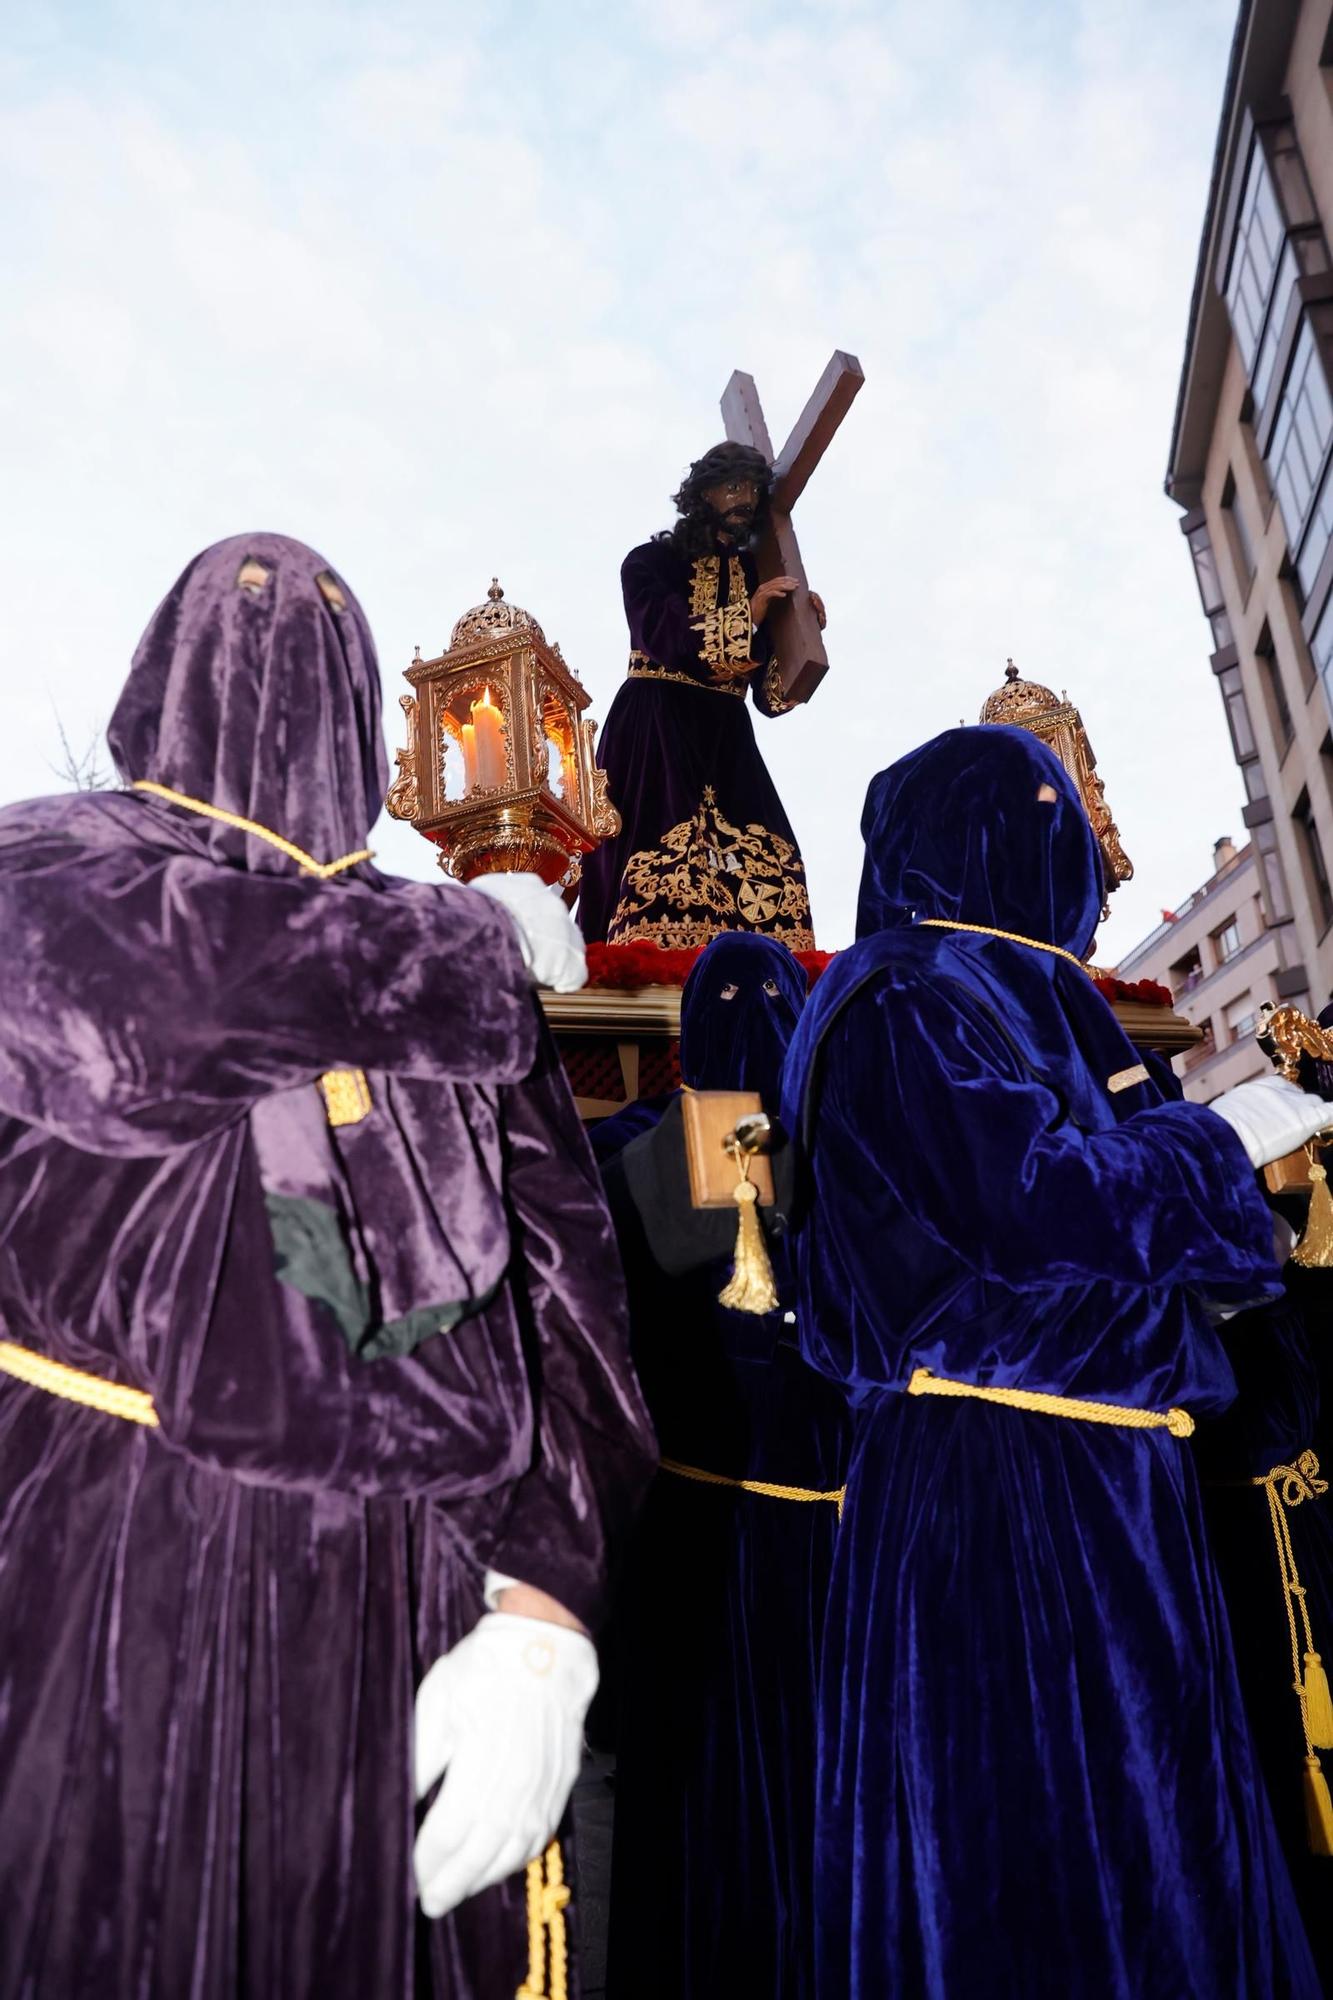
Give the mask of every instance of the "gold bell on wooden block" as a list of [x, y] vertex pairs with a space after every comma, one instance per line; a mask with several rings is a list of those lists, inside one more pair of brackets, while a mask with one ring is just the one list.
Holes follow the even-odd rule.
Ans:
[[398, 776], [385, 799], [390, 816], [408, 821], [439, 848], [442, 869], [465, 881], [487, 872], [526, 871], [568, 886], [575, 882], [581, 857], [620, 829], [620, 819], [608, 800], [606, 775], [594, 761], [595, 724], [582, 714], [591, 700], [576, 674], [530, 613], [506, 600], [499, 581], [493, 580], [485, 600], [455, 622], [448, 647], [431, 660], [416, 656], [405, 673], [413, 692], [399, 698], [408, 726], [408, 745], [397, 753]]

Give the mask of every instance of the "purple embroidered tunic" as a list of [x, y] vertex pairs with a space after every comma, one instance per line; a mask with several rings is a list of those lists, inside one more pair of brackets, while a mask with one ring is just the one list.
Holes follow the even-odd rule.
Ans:
[[[42, 799], [0, 815], [0, 1338], [152, 1395], [161, 1427], [150, 1429], [0, 1377], [0, 1993], [175, 2000], [254, 1996], [512, 1996], [528, 1967], [520, 1876], [431, 1926], [414, 1909], [409, 1731], [416, 1680], [475, 1620], [488, 1564], [546, 1589], [588, 1621], [599, 1615], [610, 1534], [627, 1523], [647, 1476], [652, 1440], [629, 1363], [618, 1265], [596, 1175], [503, 910], [462, 888], [390, 882], [364, 862], [322, 881], [262, 840], [141, 792]], [[110, 729], [117, 769], [250, 817], [327, 862], [362, 847], [386, 785], [374, 646], [352, 593], [299, 543], [262, 534], [218, 545], [191, 564], [149, 625]], [[336, 1069], [364, 1071], [371, 1109], [359, 1123], [331, 1126], [317, 1078]]]
[[798, 950], [814, 948], [804, 866], [791, 826], [757, 745], [746, 702], [747, 690], [763, 716], [788, 713], [767, 624], [752, 628], [749, 600], [759, 583], [752, 555], [723, 548], [689, 562], [667, 538], [631, 550], [622, 567], [622, 587], [632, 649], [629, 670], [606, 718], [598, 750], [623, 830], [586, 857], [578, 918], [588, 941], [653, 943], [668, 950], [701, 947], [725, 930], [757, 931]]

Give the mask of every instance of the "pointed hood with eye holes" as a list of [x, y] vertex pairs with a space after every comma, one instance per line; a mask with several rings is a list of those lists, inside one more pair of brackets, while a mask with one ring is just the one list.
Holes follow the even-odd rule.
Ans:
[[[990, 726], [947, 731], [879, 774], [869, 786], [861, 827], [866, 846], [857, 922], [858, 938], [925, 916], [990, 926], [1053, 944], [1082, 957], [1091, 947], [1104, 895], [1100, 853], [1077, 787], [1059, 759], [1029, 732], [1017, 728]], [[1054, 801], [1042, 801], [1038, 795], [1044, 786], [1054, 791]]]
[[[808, 1117], [815, 1098], [808, 1086], [821, 1037], [862, 985], [890, 967], [910, 968], [938, 991], [941, 1005], [980, 1006], [1012, 1044], [1016, 1063], [1055, 1088], [1075, 1121], [1090, 1129], [1161, 1101], [1161, 1092], [1147, 1077], [1108, 1095], [1108, 1080], [1140, 1071], [1139, 1057], [1087, 972], [1041, 944], [1081, 959], [1091, 951], [1104, 893], [1100, 853], [1077, 788], [1057, 757], [1027, 731], [995, 725], [947, 730], [873, 778], [861, 822], [866, 844], [855, 946], [835, 959], [804, 1016], [788, 1061], [784, 1122], [796, 1132], [799, 1101]], [[980, 927], [976, 931], [923, 928], [926, 919]], [[995, 930], [1033, 942], [1026, 945], [985, 933]], [[1055, 793], [1053, 801], [1039, 798], [1043, 786]]]
[[[807, 981], [803, 970], [787, 948], [776, 940], [750, 933], [724, 933], [707, 946], [691, 970], [682, 994], [680, 1052], [681, 1078], [694, 1089], [756, 1090], [775, 1110], [785, 1054], [806, 999]], [[729, 999], [722, 996], [731, 987], [736, 989]]]
[[[385, 796], [389, 775], [382, 737], [380, 675], [368, 623], [351, 590], [312, 549], [286, 536], [257, 532], [218, 543], [192, 560], [155, 613], [141, 640], [107, 734], [122, 781], [151, 780], [257, 822], [326, 862], [363, 847]], [[268, 870], [290, 871], [290, 861], [236, 830], [200, 821], [200, 833], [217, 857]]]

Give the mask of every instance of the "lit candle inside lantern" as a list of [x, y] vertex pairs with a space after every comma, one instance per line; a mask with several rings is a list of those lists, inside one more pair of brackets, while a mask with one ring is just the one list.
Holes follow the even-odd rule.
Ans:
[[477, 781], [475, 734], [475, 727], [471, 722], [461, 725], [462, 750], [464, 765], [464, 796], [470, 794], [475, 788]]
[[481, 700], [473, 703], [471, 710], [474, 737], [475, 783], [482, 789], [497, 789], [503, 786], [506, 773], [503, 718], [487, 687]]
[[562, 753], [561, 762], [562, 796], [564, 803], [573, 809], [577, 809], [578, 802], [576, 762], [574, 753], [572, 749]]

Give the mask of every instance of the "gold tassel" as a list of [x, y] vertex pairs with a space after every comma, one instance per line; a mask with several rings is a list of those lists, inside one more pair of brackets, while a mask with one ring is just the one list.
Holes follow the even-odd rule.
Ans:
[[1327, 1675], [1318, 1652], [1308, 1650], [1305, 1654], [1304, 1689], [1306, 1722], [1311, 1743], [1317, 1748], [1333, 1748], [1333, 1707]]
[[1303, 1267], [1325, 1269], [1333, 1267], [1333, 1196], [1329, 1189], [1327, 1171], [1315, 1156], [1312, 1146], [1309, 1150], [1311, 1162], [1310, 1167], [1311, 1195], [1306, 1224], [1301, 1239], [1292, 1252], [1292, 1261]]
[[1325, 1857], [1333, 1857], [1333, 1802], [1319, 1759], [1312, 1754], [1305, 1759], [1304, 1784], [1308, 1840], [1311, 1853]]
[[772, 1312], [778, 1306], [778, 1295], [758, 1213], [758, 1192], [749, 1179], [749, 1160], [742, 1159], [741, 1179], [733, 1190], [739, 1213], [733, 1275], [719, 1297], [719, 1302], [730, 1309], [757, 1314]]

